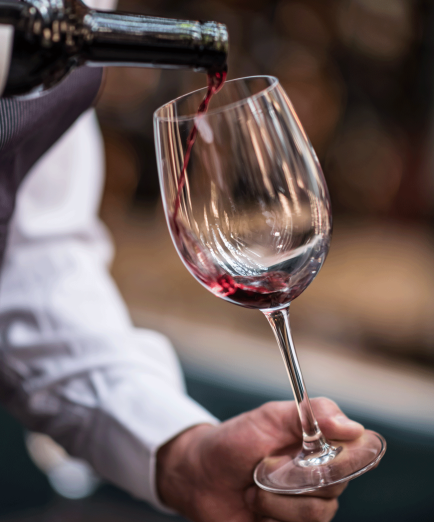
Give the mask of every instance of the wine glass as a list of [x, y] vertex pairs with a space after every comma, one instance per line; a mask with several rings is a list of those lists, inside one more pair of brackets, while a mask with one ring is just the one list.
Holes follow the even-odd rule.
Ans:
[[[386, 443], [381, 435], [367, 429], [359, 439], [349, 442], [329, 442], [324, 438], [312, 411], [290, 332], [289, 319], [289, 305], [316, 277], [329, 250], [332, 225], [329, 195], [320, 165], [289, 99], [276, 78], [263, 76], [228, 81], [212, 101], [206, 114], [197, 114], [197, 109], [205, 95], [205, 89], [180, 97], [157, 110], [154, 116], [156, 150], [164, 208], [171, 235], [179, 255], [189, 271], [203, 286], [222, 299], [247, 308], [259, 309], [270, 323], [284, 360], [297, 405], [302, 429], [302, 447], [284, 454], [268, 456], [255, 468], [254, 479], [257, 485], [267, 491], [283, 494], [304, 493], [352, 479], [376, 466], [385, 453]], [[195, 141], [189, 160], [187, 149], [194, 126]], [[179, 179], [185, 161], [185, 179]]]

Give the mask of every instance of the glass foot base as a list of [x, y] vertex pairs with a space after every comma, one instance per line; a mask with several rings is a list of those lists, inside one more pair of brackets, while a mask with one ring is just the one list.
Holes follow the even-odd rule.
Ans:
[[386, 451], [386, 441], [381, 435], [367, 429], [360, 438], [351, 442], [331, 441], [327, 451], [320, 454], [306, 454], [300, 453], [292, 455], [276, 456], [270, 456], [261, 461], [255, 469], [254, 476], [255, 483], [261, 488], [272, 493], [283, 494], [301, 494], [313, 491], [325, 487], [349, 481], [363, 474], [377, 465]]

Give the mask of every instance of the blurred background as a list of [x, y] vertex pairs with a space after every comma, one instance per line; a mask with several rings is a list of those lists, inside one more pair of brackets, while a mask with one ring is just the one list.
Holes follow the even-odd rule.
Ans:
[[[336, 521], [434, 522], [431, 471], [434, 465], [434, 5], [430, 0], [207, 0], [120, 0], [119, 9], [169, 17], [216, 20], [228, 24], [230, 37], [229, 78], [263, 74], [277, 75], [290, 98], [321, 161], [331, 194], [334, 216], [334, 234], [330, 254], [317, 280], [290, 306], [294, 337], [310, 395], [326, 395], [336, 400], [348, 414], [385, 434], [390, 448], [379, 468], [354, 482], [343, 495]], [[176, 346], [186, 372], [190, 394], [223, 419], [271, 399], [291, 398], [291, 390], [270, 328], [259, 312], [241, 309], [215, 298], [192, 279], [178, 258], [167, 231], [160, 198], [153, 137], [152, 114], [156, 108], [175, 97], [205, 85], [205, 76], [188, 72], [112, 68], [107, 70], [105, 86], [96, 106], [106, 146], [107, 180], [100, 214], [113, 235], [117, 252], [112, 272], [138, 326], [155, 328], [167, 334]], [[0, 433], [8, 476], [1, 479], [0, 520], [51, 521], [167, 520], [114, 488], [102, 484], [83, 463], [73, 461], [41, 436], [24, 434], [18, 425], [6, 418], [9, 428]]]

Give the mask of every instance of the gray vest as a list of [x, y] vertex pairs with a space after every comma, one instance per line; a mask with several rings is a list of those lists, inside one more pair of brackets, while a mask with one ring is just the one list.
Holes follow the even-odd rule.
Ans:
[[26, 174], [37, 160], [45, 153], [72, 124], [93, 102], [100, 86], [102, 73], [102, 69], [81, 67], [48, 93], [38, 98], [30, 100], [8, 99], [4, 98], [0, 99], [0, 266], [3, 259], [7, 236], [8, 225], [14, 209], [16, 194], [20, 184]]

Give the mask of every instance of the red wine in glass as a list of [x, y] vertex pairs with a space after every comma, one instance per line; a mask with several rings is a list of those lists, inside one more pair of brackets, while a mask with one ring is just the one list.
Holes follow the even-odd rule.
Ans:
[[[209, 260], [206, 271], [197, 271], [196, 261], [190, 257], [193, 251], [196, 258], [200, 256], [203, 260], [207, 259], [207, 254], [199, 246], [195, 240], [185, 229], [178, 219], [181, 196], [186, 180], [186, 172], [198, 130], [195, 122], [187, 140], [183, 164], [179, 178], [177, 193], [172, 216], [173, 231], [178, 245], [183, 252], [183, 258], [191, 270], [201, 282], [205, 286], [216, 295], [233, 303], [248, 308], [274, 308], [290, 302], [301, 294], [315, 276], [319, 268], [310, 271], [307, 277], [301, 278], [295, 285], [287, 272], [280, 270], [270, 271], [259, 276], [249, 277], [232, 276], [226, 273], [221, 273], [213, 263]], [[220, 91], [226, 80], [227, 71], [218, 71], [207, 74], [207, 91], [197, 111], [196, 116], [206, 113], [213, 96]]]

